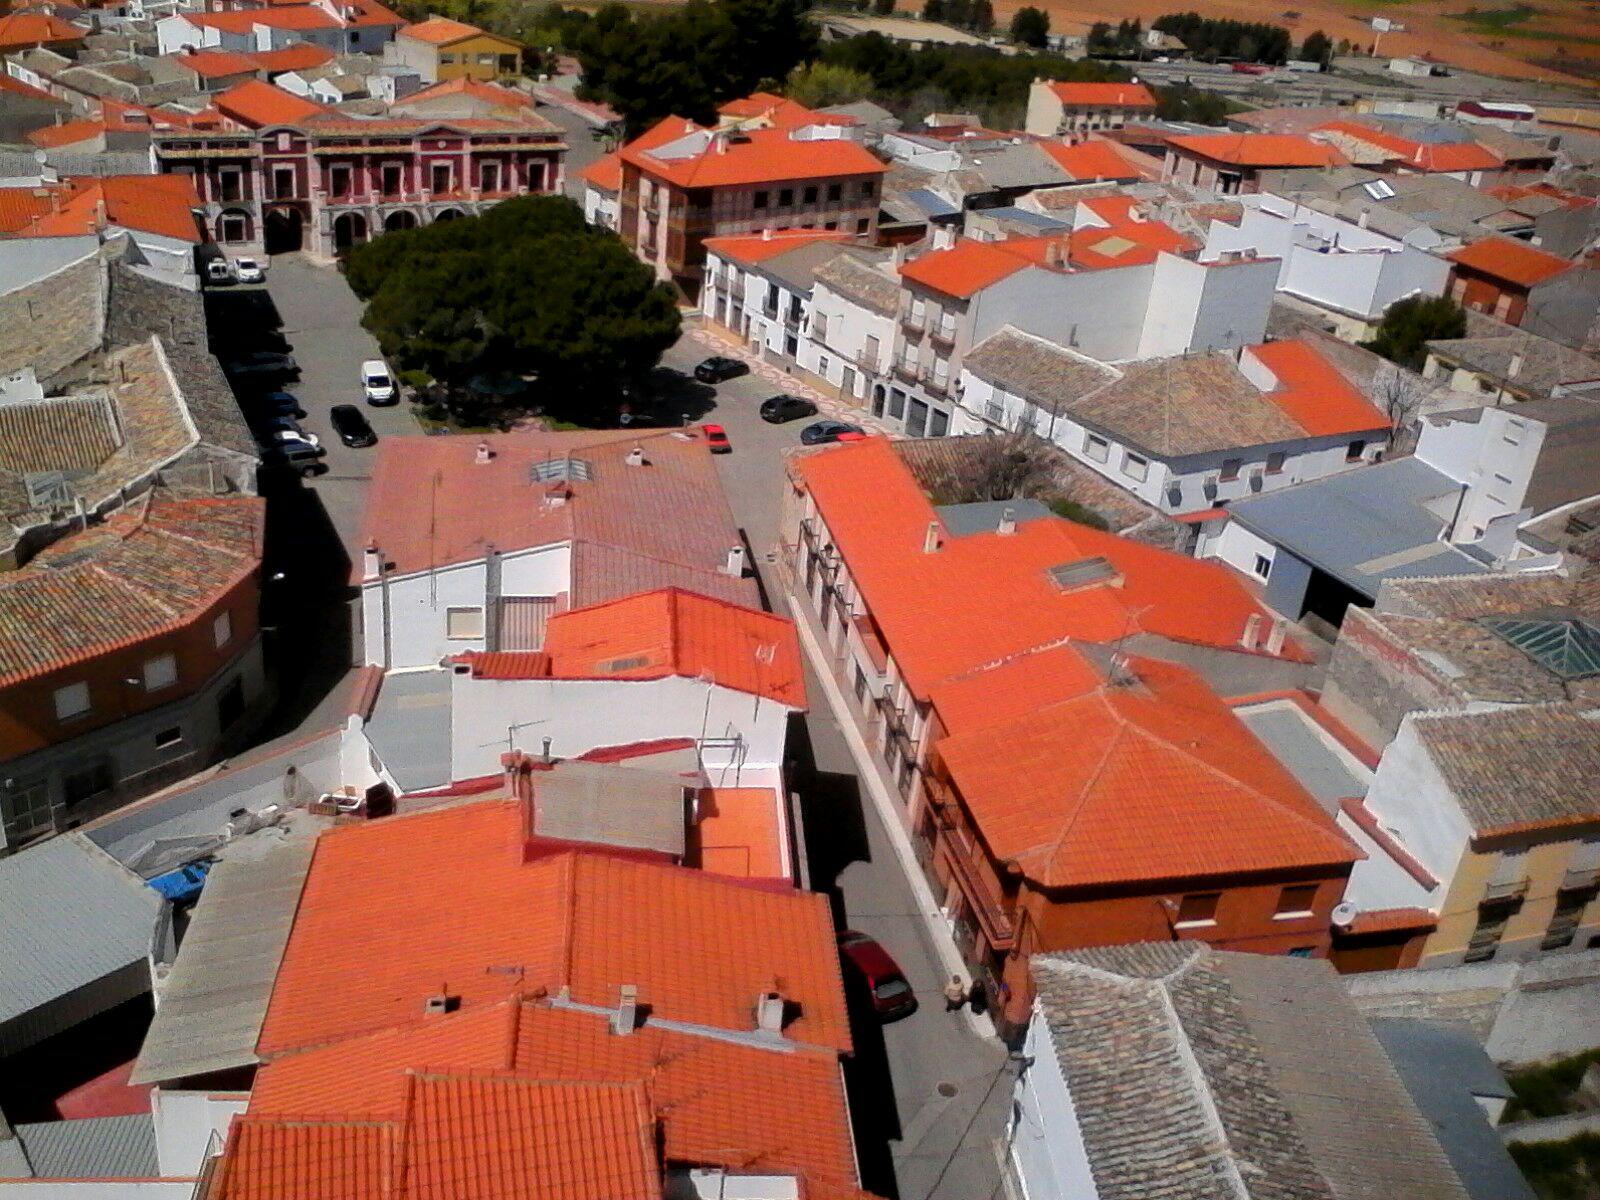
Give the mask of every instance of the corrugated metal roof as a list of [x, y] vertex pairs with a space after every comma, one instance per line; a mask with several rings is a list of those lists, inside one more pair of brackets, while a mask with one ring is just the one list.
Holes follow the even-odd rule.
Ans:
[[0, 1023], [22, 1015], [146, 957], [161, 899], [76, 831], [47, 841], [0, 860]]
[[255, 1063], [255, 1046], [316, 842], [306, 837], [283, 843], [256, 859], [225, 860], [212, 869], [185, 936], [182, 949], [162, 991], [161, 1001], [132, 1072], [131, 1082], [138, 1084], [180, 1079]]
[[144, 1114], [60, 1121], [18, 1125], [15, 1131], [26, 1152], [34, 1176], [41, 1178], [148, 1178], [160, 1174], [152, 1114]]

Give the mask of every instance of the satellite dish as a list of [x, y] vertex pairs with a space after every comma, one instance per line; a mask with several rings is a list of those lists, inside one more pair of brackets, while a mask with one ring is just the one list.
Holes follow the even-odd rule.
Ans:
[[1358, 909], [1352, 902], [1344, 901], [1334, 907], [1331, 914], [1332, 926], [1341, 929], [1346, 929], [1352, 925], [1358, 914]]

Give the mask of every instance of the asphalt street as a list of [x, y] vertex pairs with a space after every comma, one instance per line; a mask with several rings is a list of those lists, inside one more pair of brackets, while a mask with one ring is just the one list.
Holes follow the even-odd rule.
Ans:
[[[878, 937], [899, 962], [923, 1002], [917, 1013], [882, 1028], [871, 1018], [857, 1019], [857, 1051], [846, 1071], [865, 1184], [882, 1195], [908, 1200], [984, 1200], [997, 1194], [999, 1176], [994, 1147], [1008, 1109], [1011, 1079], [1003, 1046], [977, 1035], [961, 1016], [946, 1012], [940, 992], [945, 977], [927, 927], [874, 806], [863, 798], [847, 743], [816, 679], [808, 678], [811, 710], [790, 735], [814, 887], [830, 893], [840, 925]], [[359, 553], [361, 520], [375, 449], [346, 449], [332, 432], [327, 412], [335, 403], [359, 403], [382, 439], [422, 435], [407, 405], [376, 409], [361, 402], [358, 366], [378, 349], [359, 323], [361, 307], [336, 270], [291, 255], [274, 260], [265, 287], [216, 294], [239, 344], [253, 348], [285, 344], [298, 361], [300, 377], [289, 385], [308, 412], [303, 422], [327, 447], [327, 472], [310, 480], [278, 480], [270, 487], [268, 574], [285, 576], [275, 586], [295, 601], [276, 605], [277, 658], [288, 693], [275, 734], [324, 728], [342, 717], [350, 676], [353, 618], [348, 570]], [[772, 607], [787, 611], [769, 555], [777, 544], [784, 450], [797, 444], [804, 421], [767, 425], [756, 413], [760, 400], [781, 389], [768, 373], [743, 376], [713, 389], [692, 382], [688, 373], [711, 350], [701, 338], [688, 334], [667, 354], [655, 382], [663, 397], [662, 411], [722, 423], [735, 449], [717, 462], [734, 517], [745, 533]]]

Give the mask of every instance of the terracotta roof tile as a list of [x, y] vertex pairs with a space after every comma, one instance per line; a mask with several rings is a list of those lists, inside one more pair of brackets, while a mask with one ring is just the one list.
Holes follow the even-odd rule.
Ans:
[[237, 74], [252, 73], [259, 69], [254, 57], [250, 55], [219, 50], [208, 49], [192, 51], [171, 56], [171, 61], [194, 72], [202, 78], [214, 78]]
[[259, 80], [251, 80], [236, 85], [217, 96], [215, 102], [218, 108], [232, 118], [252, 127], [293, 123], [330, 110], [321, 105]]
[[1113, 144], [1102, 141], [1085, 142], [1071, 145], [1053, 141], [1037, 143], [1045, 154], [1077, 181], [1107, 181], [1138, 180], [1142, 175], [1118, 151]]
[[783, 842], [784, 833], [777, 809], [784, 802], [780, 793], [771, 788], [702, 788], [699, 793], [698, 819], [691, 829], [691, 864], [711, 873], [745, 877], [781, 879], [787, 875]]
[[443, 17], [433, 16], [426, 20], [404, 26], [400, 34], [409, 39], [437, 45], [442, 45], [468, 38], [483, 35], [484, 31], [475, 26]]
[[758, 264], [801, 246], [821, 242], [835, 242], [846, 243], [854, 240], [850, 234], [831, 231], [790, 229], [773, 231], [770, 235], [736, 235], [708, 238], [704, 243], [707, 250], [726, 260], [746, 264]]
[[1286, 134], [1233, 134], [1229, 133], [1172, 137], [1169, 144], [1197, 156], [1237, 166], [1262, 168], [1275, 167], [1319, 167], [1339, 164], [1340, 156], [1334, 148], [1306, 137]]
[[[678, 117], [668, 117], [620, 151], [622, 161], [655, 178], [683, 188], [722, 187], [818, 179], [879, 177], [887, 171], [886, 166], [860, 144], [846, 139], [795, 140], [788, 128], [752, 128], [726, 140], [721, 151], [711, 146], [711, 132]], [[697, 151], [669, 158], [657, 152], [669, 144], [694, 136], [704, 136], [706, 145]]]
[[1023, 269], [1033, 267], [1061, 270], [1092, 270], [1141, 265], [1154, 261], [1162, 253], [1182, 253], [1196, 249], [1196, 244], [1159, 220], [1115, 220], [1105, 225], [1085, 225], [1064, 234], [1014, 238], [988, 243], [962, 238], [949, 248], [931, 251], [902, 265], [901, 277], [946, 295], [965, 299]]
[[656, 1016], [732, 1030], [751, 1031], [756, 997], [775, 982], [799, 1009], [784, 1033], [794, 1041], [847, 1051], [850, 1042], [828, 902], [821, 894], [758, 888], [688, 869], [572, 852], [525, 861], [521, 808], [513, 801], [490, 800], [334, 831], [319, 838], [257, 1046], [265, 1057], [410, 1021], [442, 984], [468, 1008], [541, 987], [553, 993], [566, 986], [576, 1001], [610, 1006], [620, 985], [631, 982]]
[[85, 141], [102, 136], [107, 128], [103, 121], [92, 119], [80, 119], [46, 126], [30, 131], [26, 136], [30, 143], [43, 149], [52, 149]]
[[[1238, 648], [1249, 615], [1266, 623], [1271, 619], [1229, 569], [1052, 517], [1024, 522], [1011, 534], [942, 535], [939, 549], [925, 554], [924, 539], [937, 514], [886, 438], [873, 438], [795, 457], [792, 470], [807, 488], [909, 687], [921, 698], [937, 683], [1020, 654], [1071, 639], [1103, 644], [1140, 632], [1215, 648]], [[1105, 559], [1107, 577], [1065, 590], [1052, 581], [1051, 568]], [[1008, 620], [994, 620], [994, 596], [1008, 597]], [[1288, 641], [1284, 656], [1303, 660], [1304, 652]]]
[[[1029, 877], [1046, 887], [1087, 886], [1351, 863], [1361, 856], [1314, 800], [1193, 672], [1179, 666], [1129, 656], [1124, 681], [1096, 676], [1087, 691], [997, 723], [982, 724], [942, 739], [936, 749], [992, 856], [1018, 863]], [[997, 692], [1020, 688], [1041, 699], [1030, 678], [1045, 668], [1056, 672], [1048, 686], [1074, 686], [1085, 681], [1041, 659], [1024, 668], [998, 668], [987, 675]], [[1052, 655], [1076, 654], [1064, 647]]]
[[1385, 427], [1389, 422], [1359, 390], [1352, 386], [1338, 370], [1304, 341], [1296, 339], [1268, 343], [1247, 348], [1246, 352], [1269, 369], [1280, 386], [1262, 394], [1282, 410], [1311, 437], [1367, 432]]
[[1472, 141], [1452, 142], [1423, 142], [1401, 136], [1380, 128], [1351, 121], [1331, 121], [1318, 126], [1318, 130], [1339, 134], [1357, 139], [1387, 152], [1411, 169], [1424, 173], [1450, 173], [1477, 170], [1495, 170], [1504, 165], [1501, 159], [1488, 149]]
[[86, 31], [68, 22], [46, 13], [19, 11], [0, 16], [0, 49], [12, 49], [81, 40], [86, 36]]
[[1446, 257], [1460, 265], [1497, 279], [1524, 287], [1529, 287], [1570, 269], [1574, 263], [1523, 242], [1509, 238], [1491, 237], [1469, 244], [1449, 253]]
[[324, 47], [306, 42], [298, 42], [275, 50], [250, 53], [250, 57], [259, 69], [272, 74], [305, 69], [323, 64], [332, 60], [334, 54]]
[[581, 178], [594, 187], [607, 192], [619, 192], [621, 185], [621, 160], [619, 152], [614, 151], [602, 156], [582, 169], [579, 174]]
[[1148, 108], [1154, 110], [1157, 100], [1147, 87], [1136, 83], [1055, 82], [1048, 85], [1050, 91], [1065, 105]]

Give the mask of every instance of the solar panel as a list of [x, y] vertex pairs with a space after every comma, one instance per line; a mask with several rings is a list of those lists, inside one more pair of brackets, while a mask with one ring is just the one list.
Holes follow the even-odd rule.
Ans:
[[1546, 670], [1563, 680], [1578, 680], [1600, 675], [1600, 626], [1576, 617], [1522, 617], [1484, 620], [1484, 625]]

